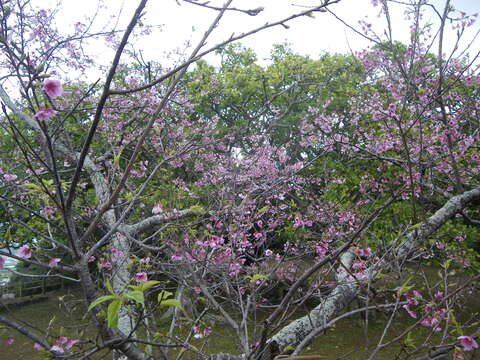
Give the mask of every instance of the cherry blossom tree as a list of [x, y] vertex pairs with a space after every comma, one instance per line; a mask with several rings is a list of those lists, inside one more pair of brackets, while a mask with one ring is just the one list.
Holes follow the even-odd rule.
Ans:
[[[290, 20], [307, 15], [327, 16], [337, 1], [327, 1], [208, 47], [207, 40], [228, 11], [243, 16], [256, 16], [263, 10], [238, 8], [229, 0], [219, 7], [215, 3], [184, 0], [190, 6], [209, 8], [214, 18], [198, 44], [185, 50], [173, 66], [144, 61], [132, 44], [152, 29], [142, 23], [148, 0], [140, 0], [125, 30], [90, 32], [91, 24], [76, 23], [72, 35], [54, 28], [55, 10], [38, 10], [28, 1], [3, 1], [0, 40], [3, 76], [0, 86], [2, 155], [0, 159], [2, 235], [7, 247], [0, 251], [0, 267], [8, 257], [43, 268], [45, 277], [62, 277], [81, 285], [86, 315], [99, 333], [94, 337], [44, 333], [9, 316], [0, 316], [0, 323], [29, 337], [35, 350], [56, 358], [89, 358], [111, 350], [117, 359], [181, 358], [186, 351], [203, 359], [272, 359], [283, 351], [296, 354], [340, 320], [362, 313], [380, 311], [389, 317], [382, 336], [367, 355], [373, 360], [384, 347], [403, 341], [407, 358], [433, 359], [455, 351], [457, 358], [477, 348], [475, 325], [456, 321], [454, 304], [478, 277], [475, 248], [468, 245], [470, 237], [478, 234], [478, 211], [471, 206], [480, 200], [478, 143], [478, 84], [477, 54], [460, 53], [457, 46], [446, 56], [443, 38], [449, 20], [457, 27], [459, 39], [474, 18], [454, 10], [448, 0], [442, 12], [421, 0], [405, 5], [412, 22], [411, 44], [396, 44], [391, 33], [389, 1], [372, 1], [389, 22], [386, 38], [378, 37], [366, 23], [362, 35], [372, 40], [375, 46], [356, 55], [364, 76], [346, 111], [329, 108], [330, 100], [317, 107], [303, 108], [296, 138], [273, 142], [268, 125], [242, 134], [237, 127], [225, 132], [222, 114], [203, 114], [189, 92], [205, 79], [187, 71], [197, 60], [232, 42], [276, 26], [287, 27]], [[444, 283], [422, 289], [414, 287], [402, 276], [406, 263], [421, 264], [434, 250], [444, 269]], [[213, 336], [215, 323], [227, 324], [235, 336], [237, 354], [210, 354], [193, 342]], [[114, 50], [113, 60], [105, 69], [84, 50], [87, 42], [105, 40]], [[272, 93], [259, 105], [270, 110], [250, 120], [265, 124], [283, 119], [283, 110], [269, 107], [280, 93]], [[386, 337], [400, 313], [417, 320], [388, 342]], [[462, 266], [473, 274], [460, 284], [449, 285], [449, 268]], [[438, 13], [438, 29], [422, 28], [421, 13], [432, 8]], [[432, 330], [423, 344], [414, 347], [409, 336], [416, 326]], [[391, 272], [400, 274], [396, 287], [377, 283]], [[92, 83], [85, 74], [100, 70], [105, 76]], [[389, 231], [384, 235], [385, 221], [401, 210], [398, 221], [388, 221]], [[448, 239], [432, 246], [428, 241], [439, 234]], [[213, 93], [223, 84], [214, 79], [208, 85]], [[346, 307], [358, 298], [360, 307], [351, 311]], [[167, 330], [159, 323], [168, 320]], [[442, 331], [441, 339], [431, 335]]]

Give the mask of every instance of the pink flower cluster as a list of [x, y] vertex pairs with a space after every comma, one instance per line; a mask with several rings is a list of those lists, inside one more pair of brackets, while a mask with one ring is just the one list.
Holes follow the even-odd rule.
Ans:
[[22, 245], [24, 246], [20, 247], [18, 254], [18, 256], [22, 258], [29, 259], [32, 255], [32, 251], [29, 246], [30, 245]]
[[57, 112], [46, 105], [42, 106], [44, 107], [40, 107], [38, 111], [36, 112], [35, 117], [40, 121], [45, 121], [52, 117], [56, 115]]
[[70, 339], [64, 336], [63, 336], [56, 338], [56, 343], [51, 347], [50, 351], [55, 351], [59, 353], [63, 353], [66, 351], [70, 350], [78, 341], [79, 340]]
[[[52, 99], [62, 95], [63, 91], [62, 85], [60, 81], [52, 79], [47, 79], [44, 83], [42, 88], [45, 93]], [[38, 121], [45, 121], [52, 117], [56, 115], [57, 112], [45, 104], [39, 108], [35, 115]]]
[[474, 338], [475, 337], [469, 336], [459, 336], [458, 339], [460, 343], [465, 351], [472, 351], [478, 348], [478, 344]]
[[314, 223], [310, 220], [304, 220], [298, 217], [296, 217], [294, 222], [293, 227], [296, 228], [304, 226], [311, 227], [313, 224]]
[[203, 327], [202, 329], [202, 326], [193, 326], [194, 338], [198, 338], [197, 339], [205, 337], [211, 334], [212, 330], [210, 327]]

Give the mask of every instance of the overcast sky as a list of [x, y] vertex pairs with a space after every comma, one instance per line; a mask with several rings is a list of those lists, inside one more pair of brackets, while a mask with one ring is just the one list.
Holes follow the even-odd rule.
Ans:
[[[296, 52], [314, 57], [324, 52], [337, 52], [344, 53], [359, 50], [368, 46], [369, 42], [347, 28], [331, 15], [326, 13], [317, 13], [314, 19], [306, 17], [292, 21], [288, 30], [280, 26], [262, 32], [242, 41], [246, 46], [251, 47], [263, 58], [268, 56], [272, 43], [290, 42]], [[147, 58], [160, 58], [164, 52], [172, 50], [176, 47], [182, 48], [185, 41], [198, 39], [209, 25], [216, 13], [193, 5], [182, 3], [180, 7], [176, 0], [150, 0], [145, 19], [146, 24], [162, 26], [162, 31], [156, 33], [137, 47], [145, 49]], [[226, 15], [210, 40], [210, 46], [228, 37], [233, 33], [238, 34], [266, 23], [278, 20], [303, 10], [304, 6], [320, 4], [320, 0], [235, 0], [231, 6], [246, 9], [253, 9], [260, 6], [265, 9], [258, 15], [254, 17], [232, 11]], [[382, 33], [385, 26], [384, 18], [378, 17], [378, 8], [373, 7], [370, 0], [342, 0], [337, 4], [331, 5], [331, 10], [350, 25], [359, 28], [358, 21], [367, 19], [378, 32]], [[60, 0], [62, 9], [59, 25], [63, 27], [71, 27], [74, 21], [94, 13], [99, 0], [84, 0], [80, 1]], [[117, 21], [125, 25], [139, 1], [133, 0], [104, 0], [107, 9], [100, 10], [98, 19], [101, 23]], [[408, 41], [408, 24], [405, 20], [403, 11], [393, 5], [391, 12], [395, 39]], [[480, 0], [453, 0], [454, 7], [470, 14], [480, 11]], [[53, 0], [33, 0], [40, 6], [45, 7], [56, 2]], [[429, 0], [441, 10], [446, 0]], [[477, 23], [466, 35], [470, 39], [479, 27]], [[433, 12], [425, 15], [427, 20], [434, 22], [435, 18]], [[212, 0], [210, 4], [221, 5], [224, 1]], [[107, 14], [113, 15], [110, 21]], [[454, 43], [451, 37], [448, 42]]]

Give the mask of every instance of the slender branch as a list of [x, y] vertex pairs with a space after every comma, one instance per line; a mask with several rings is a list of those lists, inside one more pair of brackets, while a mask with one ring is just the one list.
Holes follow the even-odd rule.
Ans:
[[110, 87], [117, 69], [122, 53], [135, 26], [142, 15], [142, 12], [146, 5], [147, 0], [141, 0], [129, 24], [117, 49], [111, 66], [104, 85], [102, 94], [98, 103], [95, 115], [91, 125], [90, 129], [79, 156], [68, 194], [64, 211], [69, 212], [73, 203], [75, 196], [77, 185], [80, 179], [80, 175], [91, 144], [102, 116], [103, 109], [110, 94]]
[[150, 83], [144, 85], [133, 89], [117, 90], [113, 90], [109, 93], [113, 95], [122, 95], [145, 90], [154, 86], [162, 82], [170, 77], [206, 55], [228, 44], [242, 39], [269, 28], [280, 26], [285, 26], [285, 23], [295, 19], [309, 14], [313, 11], [318, 11], [325, 8], [330, 5], [340, 2], [341, 0], [328, 1], [328, 4], [323, 4], [301, 12], [272, 23], [267, 23], [264, 25], [256, 28], [244, 33], [237, 35], [232, 34], [229, 39], [219, 43], [189, 59], [180, 65]]

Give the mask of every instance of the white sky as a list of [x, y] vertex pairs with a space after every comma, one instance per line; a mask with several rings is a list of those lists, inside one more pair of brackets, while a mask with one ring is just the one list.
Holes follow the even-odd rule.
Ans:
[[[323, 52], [334, 52], [347, 53], [350, 48], [355, 51], [367, 47], [370, 43], [347, 28], [329, 14], [316, 12], [315, 19], [305, 17], [291, 22], [288, 30], [280, 26], [262, 32], [242, 41], [245, 45], [254, 49], [261, 59], [267, 57], [273, 44], [287, 41], [292, 44], [292, 48], [297, 52], [315, 57]], [[144, 22], [153, 25], [162, 25], [162, 31], [155, 33], [136, 47], [144, 49], [147, 60], [161, 58], [163, 53], [171, 51], [177, 47], [182, 48], [185, 41], [199, 38], [215, 16], [216, 12], [185, 3], [179, 6], [176, 0], [150, 0]], [[264, 11], [254, 17], [236, 12], [232, 12], [226, 15], [210, 40], [209, 46], [229, 37], [232, 33], [239, 34], [266, 23], [278, 20], [289, 15], [303, 10], [302, 5], [318, 5], [320, 0], [235, 0], [231, 6], [248, 9], [264, 7]], [[367, 18], [378, 32], [383, 33], [385, 21], [378, 17], [378, 8], [373, 7], [370, 0], [341, 0], [339, 4], [335, 4], [330, 7], [336, 14], [354, 27], [359, 28], [358, 21]], [[58, 26], [71, 27], [74, 22], [94, 13], [99, 0], [60, 0], [62, 10]], [[135, 0], [104, 0], [108, 10], [102, 10], [98, 19], [104, 22], [118, 20], [120, 24], [126, 24], [139, 1]], [[399, 40], [408, 41], [408, 24], [404, 19], [403, 11], [392, 6], [392, 20], [394, 27], [394, 37]], [[453, 0], [454, 8], [470, 13], [480, 12], [480, 0]], [[38, 6], [46, 7], [55, 2], [54, 0], [33, 0]], [[470, 40], [479, 27], [478, 22], [467, 34], [466, 38]], [[429, 0], [442, 10], [445, 0]], [[221, 5], [224, 1], [210, 0], [211, 5]], [[109, 21], [107, 14], [119, 15]], [[433, 14], [428, 14], [428, 19], [434, 21]], [[480, 50], [478, 40], [475, 51]], [[448, 41], [453, 44], [453, 38]]]

